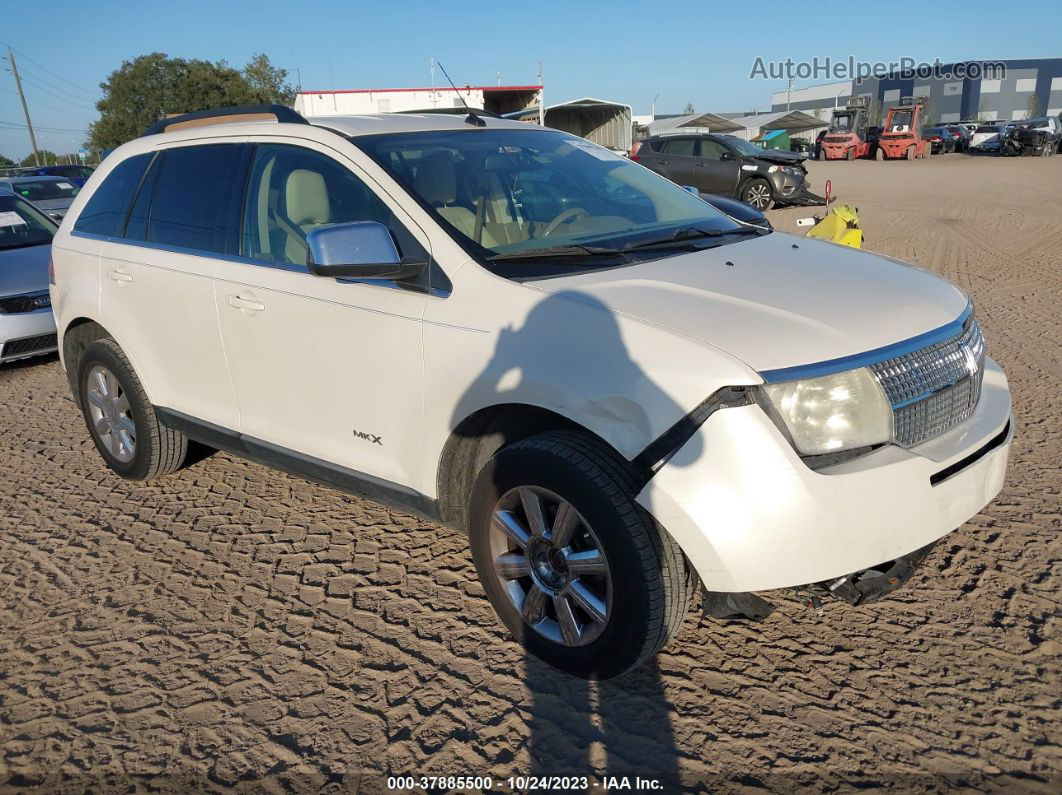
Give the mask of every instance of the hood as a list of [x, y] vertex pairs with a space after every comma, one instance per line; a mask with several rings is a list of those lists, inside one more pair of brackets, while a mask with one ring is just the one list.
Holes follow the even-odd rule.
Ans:
[[934, 274], [886, 257], [843, 246], [775, 232], [758, 238], [626, 267], [527, 283], [548, 293], [581, 292], [615, 312], [684, 334], [735, 356], [758, 372], [821, 362], [865, 352], [908, 339], [954, 321], [965, 309], [969, 300], [957, 287]]
[[[796, 165], [801, 164], [807, 159], [807, 155], [793, 152], [789, 152], [782, 150], [764, 150], [762, 154], [755, 155], [755, 159], [764, 160], [772, 163], [776, 163], [786, 165]], [[749, 157], [754, 157], [750, 154]]]
[[23, 248], [0, 249], [0, 296], [16, 295], [25, 293], [43, 291], [49, 289], [48, 276], [48, 266], [51, 245], [50, 243]]

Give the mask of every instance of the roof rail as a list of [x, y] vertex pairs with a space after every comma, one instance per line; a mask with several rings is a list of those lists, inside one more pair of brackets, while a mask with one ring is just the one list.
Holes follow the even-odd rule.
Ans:
[[305, 118], [291, 107], [278, 104], [262, 104], [255, 105], [228, 107], [204, 110], [177, 115], [160, 120], [146, 130], [141, 136], [159, 134], [170, 130], [211, 125], [235, 121], [275, 121], [279, 123], [287, 123], [310, 124]]

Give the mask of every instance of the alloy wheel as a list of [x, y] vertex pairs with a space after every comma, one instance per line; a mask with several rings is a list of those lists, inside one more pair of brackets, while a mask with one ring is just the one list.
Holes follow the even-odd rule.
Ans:
[[601, 636], [611, 618], [613, 599], [613, 582], [604, 550], [593, 530], [569, 502], [547, 489], [521, 485], [506, 492], [496, 504], [491, 518], [489, 545], [495, 573], [504, 591], [530, 628], [553, 642], [571, 647], [588, 645]]
[[100, 443], [118, 462], [127, 463], [133, 459], [136, 449], [136, 428], [128, 398], [117, 379], [111, 371], [102, 365], [96, 365], [88, 372], [86, 395], [93, 431]]
[[761, 210], [765, 210], [770, 202], [770, 190], [766, 185], [757, 183], [750, 186], [747, 191], [748, 203], [754, 207]]

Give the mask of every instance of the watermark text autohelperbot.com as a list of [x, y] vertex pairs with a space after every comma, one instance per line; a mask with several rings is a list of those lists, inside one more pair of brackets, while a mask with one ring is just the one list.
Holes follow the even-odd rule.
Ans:
[[910, 57], [902, 57], [894, 61], [861, 61], [852, 56], [845, 58], [817, 57], [801, 62], [790, 58], [783, 60], [767, 60], [762, 57], [756, 57], [749, 75], [749, 79], [782, 80], [863, 80], [873, 78], [968, 79], [1005, 79], [1007, 66], [1002, 62], [988, 61], [965, 62], [945, 65], [938, 58], [931, 62], [918, 60]]

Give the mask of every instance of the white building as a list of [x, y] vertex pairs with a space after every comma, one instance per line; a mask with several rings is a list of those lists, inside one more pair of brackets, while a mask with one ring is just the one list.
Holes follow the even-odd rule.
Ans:
[[518, 111], [541, 104], [542, 86], [530, 85], [526, 86], [478, 86], [419, 88], [356, 89], [300, 92], [294, 102], [294, 109], [305, 116], [352, 115], [462, 108], [466, 102], [469, 107], [489, 111], [500, 115]]

